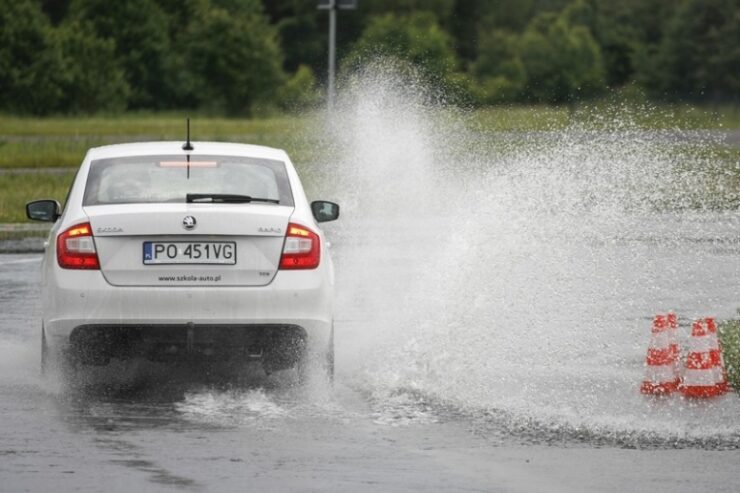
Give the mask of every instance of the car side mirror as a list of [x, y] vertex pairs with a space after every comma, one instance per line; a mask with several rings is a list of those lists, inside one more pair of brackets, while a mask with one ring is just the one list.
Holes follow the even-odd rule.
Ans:
[[30, 202], [26, 204], [26, 213], [28, 218], [32, 220], [48, 222], [55, 222], [61, 215], [61, 205], [55, 200], [46, 199], [42, 200], [38, 200]]
[[320, 223], [336, 220], [339, 216], [339, 205], [335, 203], [327, 201], [319, 200], [311, 203], [311, 207], [312, 213], [316, 221]]

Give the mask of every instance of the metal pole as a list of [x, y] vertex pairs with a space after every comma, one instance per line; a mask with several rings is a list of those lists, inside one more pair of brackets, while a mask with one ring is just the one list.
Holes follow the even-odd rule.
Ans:
[[337, 12], [336, 0], [331, 0], [329, 7], [329, 49], [328, 72], [328, 88], [327, 101], [329, 111], [333, 110], [335, 99], [335, 77], [336, 25], [336, 16]]
[[318, 7], [321, 10], [329, 10], [329, 43], [328, 66], [327, 97], [327, 105], [329, 112], [333, 109], [336, 97], [335, 85], [336, 71], [336, 35], [337, 9], [352, 10], [357, 8], [357, 0], [320, 0]]

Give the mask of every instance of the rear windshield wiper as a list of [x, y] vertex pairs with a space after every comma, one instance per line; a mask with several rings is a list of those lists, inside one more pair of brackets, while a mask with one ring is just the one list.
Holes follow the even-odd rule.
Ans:
[[278, 204], [281, 203], [276, 199], [251, 197], [246, 195], [228, 194], [194, 194], [188, 193], [186, 196], [186, 203], [240, 203], [263, 202]]

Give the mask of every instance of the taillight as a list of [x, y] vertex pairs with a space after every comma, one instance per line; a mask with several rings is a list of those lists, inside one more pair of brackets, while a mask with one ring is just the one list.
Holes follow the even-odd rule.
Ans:
[[92, 229], [90, 223], [84, 223], [72, 227], [61, 233], [57, 238], [57, 257], [59, 266], [66, 269], [99, 269], [100, 266], [92, 234]]
[[318, 235], [312, 231], [300, 225], [289, 223], [282, 255], [280, 262], [280, 269], [315, 269], [320, 264], [320, 239]]

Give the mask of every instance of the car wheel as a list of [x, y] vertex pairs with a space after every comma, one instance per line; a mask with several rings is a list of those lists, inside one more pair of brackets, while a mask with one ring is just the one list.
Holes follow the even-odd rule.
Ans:
[[300, 385], [304, 385], [308, 383], [311, 379], [312, 367], [310, 353], [306, 347], [302, 348], [294, 367], [296, 371], [297, 379], [297, 383]]
[[295, 366], [298, 378], [298, 383], [303, 385], [309, 382], [312, 378], [316, 379], [320, 379], [329, 383], [329, 385], [333, 385], [334, 379], [334, 350], [333, 329], [332, 331], [329, 344], [326, 350], [323, 354], [323, 361], [322, 358], [322, 353], [311, 352], [305, 349], [300, 356]]

